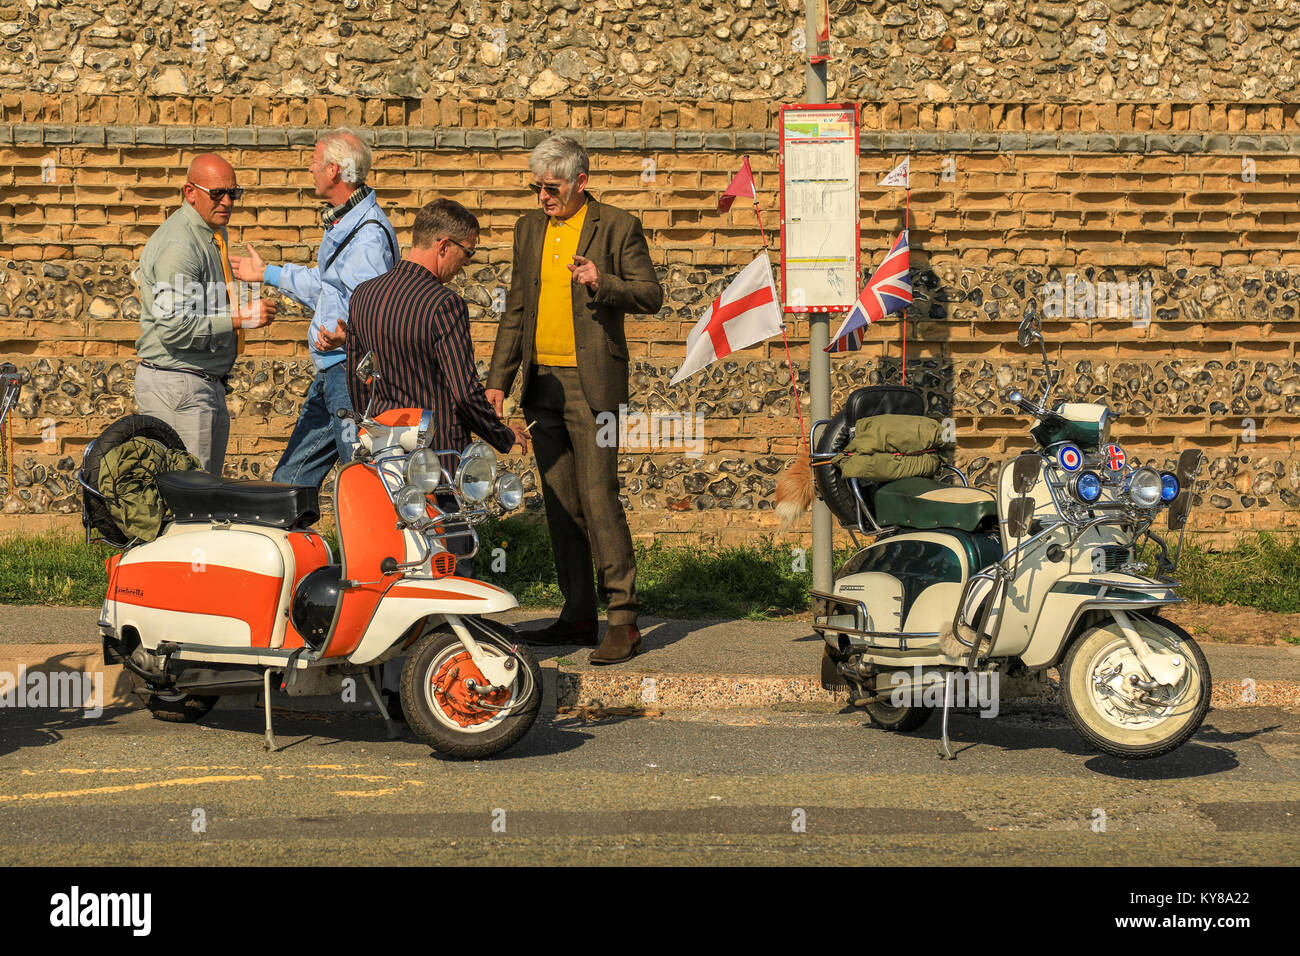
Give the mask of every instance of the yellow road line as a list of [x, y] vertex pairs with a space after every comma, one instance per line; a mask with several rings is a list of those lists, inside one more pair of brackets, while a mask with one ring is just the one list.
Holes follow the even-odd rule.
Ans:
[[57, 791], [4, 795], [0, 795], [0, 802], [23, 800], [49, 799], [128, 792], [164, 787], [198, 785], [216, 783], [247, 781], [259, 781], [263, 779], [260, 775], [243, 775], [239, 776], [211, 776], [146, 782], [128, 785], [109, 786], [67, 791]]

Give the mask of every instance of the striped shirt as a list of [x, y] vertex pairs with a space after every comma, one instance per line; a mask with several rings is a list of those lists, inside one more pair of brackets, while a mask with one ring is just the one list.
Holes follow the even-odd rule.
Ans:
[[515, 442], [514, 433], [499, 420], [486, 398], [476, 369], [465, 301], [422, 265], [403, 259], [391, 271], [356, 286], [350, 301], [346, 344], [348, 385], [354, 409], [365, 410], [370, 392], [356, 376], [356, 366], [369, 350], [376, 352], [381, 378], [372, 386], [376, 391], [371, 417], [393, 409], [408, 408], [430, 409], [433, 413], [433, 448], [462, 450], [469, 444], [471, 431], [505, 454]]

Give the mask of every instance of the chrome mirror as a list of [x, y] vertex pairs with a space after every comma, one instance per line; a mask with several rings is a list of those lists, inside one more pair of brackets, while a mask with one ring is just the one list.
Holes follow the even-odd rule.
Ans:
[[379, 361], [374, 351], [368, 351], [358, 364], [356, 368], [356, 373], [364, 385], [370, 386], [376, 379], [382, 379], [379, 366]]
[[1020, 538], [1029, 532], [1036, 509], [1036, 505], [1033, 499], [1028, 497], [1019, 497], [1011, 501], [1007, 513], [1007, 522], [1008, 532], [1011, 537]]
[[1171, 531], [1181, 531], [1186, 525], [1191, 505], [1192, 495], [1190, 489], [1183, 489], [1168, 508], [1168, 526]]
[[1018, 344], [1022, 347], [1028, 347], [1036, 341], [1043, 342], [1039, 319], [1036, 314], [1025, 315], [1020, 324], [1017, 336]]
[[1041, 468], [1041, 460], [1037, 453], [1026, 453], [1017, 457], [1013, 463], [1012, 478], [1012, 488], [1018, 495], [1025, 495], [1036, 485]]

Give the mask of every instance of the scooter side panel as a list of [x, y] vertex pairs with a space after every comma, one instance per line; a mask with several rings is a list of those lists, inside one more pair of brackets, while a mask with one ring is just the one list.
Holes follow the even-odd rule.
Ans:
[[[964, 547], [953, 536], [942, 531], [919, 531], [896, 535], [871, 545], [858, 573], [847, 575], [835, 583], [835, 594], [864, 601], [876, 625], [871, 630], [913, 630], [910, 626], [904, 627], [922, 593], [941, 583], [954, 583], [959, 590], [971, 571]], [[947, 620], [951, 621], [956, 599], [955, 594], [947, 612]], [[896, 587], [877, 580], [878, 576], [898, 583]]]
[[172, 525], [155, 541], [126, 552], [112, 570], [102, 618], [120, 635], [124, 627], [135, 626], [145, 647], [152, 648], [163, 640], [237, 647], [265, 646], [273, 633], [285, 565], [277, 545], [264, 535], [236, 530], [212, 531], [210, 525]]
[[347, 656], [355, 650], [362, 639], [384, 593], [401, 576], [384, 574], [379, 567], [386, 557], [402, 562], [406, 555], [405, 536], [397, 528], [397, 516], [382, 480], [375, 471], [359, 462], [354, 462], [342, 469], [337, 480], [336, 503], [343, 578], [360, 582], [360, 587], [347, 589], [342, 593], [323, 655], [327, 658]]
[[418, 620], [431, 615], [478, 615], [503, 611], [517, 606], [518, 602], [512, 594], [487, 583], [463, 577], [449, 577], [435, 580], [415, 580], [405, 579], [387, 590], [358, 647], [348, 656], [351, 663], [366, 664], [384, 654], [397, 638]]
[[918, 596], [907, 616], [904, 630], [909, 633], [922, 633], [941, 632], [952, 623], [956, 607], [964, 587], [964, 582], [943, 582], [928, 587]]

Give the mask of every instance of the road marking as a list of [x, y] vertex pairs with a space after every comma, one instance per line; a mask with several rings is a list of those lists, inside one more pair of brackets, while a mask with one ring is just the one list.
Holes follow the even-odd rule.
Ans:
[[259, 781], [263, 779], [261, 775], [240, 775], [236, 776], [212, 776], [189, 778], [182, 778], [125, 785], [90, 788], [79, 790], [43, 792], [19, 794], [0, 795], [0, 802], [23, 800], [50, 799], [138, 791], [161, 787], [184, 786], [226, 782]]

